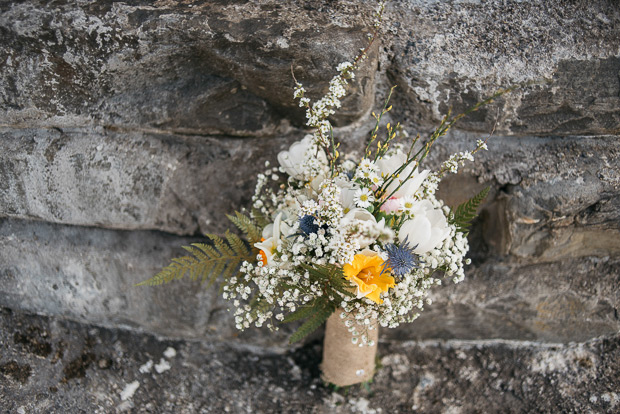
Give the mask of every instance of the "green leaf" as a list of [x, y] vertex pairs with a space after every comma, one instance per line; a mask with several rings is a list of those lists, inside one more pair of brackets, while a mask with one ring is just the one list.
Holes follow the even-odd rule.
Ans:
[[263, 228], [267, 226], [270, 222], [270, 220], [261, 213], [260, 210], [256, 209], [257, 208], [252, 208], [251, 213], [251, 217], [259, 227]]
[[485, 187], [482, 191], [466, 202], [460, 205], [455, 209], [451, 211], [449, 219], [450, 224], [454, 224], [459, 232], [466, 233], [468, 232], [471, 225], [471, 221], [476, 217], [478, 208], [489, 192], [490, 187]]
[[193, 280], [208, 281], [208, 285], [213, 284], [219, 276], [225, 280], [239, 273], [240, 264], [244, 261], [252, 261], [256, 256], [255, 251], [236, 235], [227, 231], [224, 239], [214, 234], [205, 235], [209, 243], [195, 243], [189, 246], [183, 246], [191, 255], [171, 259], [171, 263], [154, 276], [149, 279], [137, 284], [137, 286], [154, 286], [169, 283], [174, 280], [181, 279], [187, 275]]
[[310, 316], [315, 310], [316, 305], [315, 301], [310, 302], [310, 303], [298, 308], [293, 312], [287, 315], [282, 321], [282, 323], [288, 323], [304, 319]]
[[301, 325], [297, 331], [292, 334], [289, 340], [291, 344], [299, 341], [313, 332], [327, 320], [332, 313], [336, 310], [335, 306], [325, 301], [322, 307], [320, 302], [316, 308], [315, 306], [316, 311]]
[[246, 216], [239, 212], [235, 212], [235, 216], [227, 215], [227, 218], [238, 228], [246, 235], [248, 242], [252, 245], [255, 243], [260, 242], [262, 235], [262, 228], [255, 224], [251, 218]]

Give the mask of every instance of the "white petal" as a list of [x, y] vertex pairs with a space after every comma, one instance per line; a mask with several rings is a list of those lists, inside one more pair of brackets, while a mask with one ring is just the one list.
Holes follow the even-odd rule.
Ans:
[[[414, 172], [410, 179], [406, 181], [403, 185], [395, 194], [396, 197], [413, 196], [430, 172], [430, 170], [425, 170], [420, 173]], [[405, 177], [403, 179], [407, 177], [407, 175], [401, 175], [401, 177]]]
[[282, 217], [282, 213], [278, 213], [278, 214], [274, 222], [273, 229], [273, 239], [277, 241], [279, 241], [281, 232], [280, 228], [281, 228]]
[[368, 210], [360, 208], [354, 208], [349, 211], [342, 219], [343, 223], [351, 223], [355, 221], [370, 221], [376, 223], [376, 220], [372, 214]]
[[431, 223], [425, 216], [417, 216], [410, 220], [406, 221], [402, 226], [399, 232], [399, 239], [401, 243], [404, 242], [405, 238], [408, 238], [408, 242], [411, 247], [417, 246], [414, 250], [414, 252], [420, 254], [429, 250], [424, 250], [431, 236]]
[[322, 174], [320, 174], [312, 180], [310, 184], [312, 189], [317, 193], [319, 193], [321, 189], [321, 185], [325, 179], [325, 176]]
[[447, 228], [433, 227], [432, 229], [431, 236], [427, 244], [427, 252], [439, 246], [445, 239], [449, 235], [449, 231]]
[[442, 211], [438, 209], [433, 209], [431, 210], [427, 210], [426, 212], [426, 216], [429, 220], [430, 221], [432, 226], [435, 227], [446, 227], [447, 225], [447, 221]]
[[289, 176], [294, 177], [301, 175], [302, 171], [302, 167], [301, 162], [297, 162], [292, 159], [289, 151], [283, 151], [278, 154], [277, 159], [282, 168]]
[[262, 232], [262, 237], [265, 239], [271, 238], [273, 234], [273, 223], [271, 223], [266, 226], [265, 227]]

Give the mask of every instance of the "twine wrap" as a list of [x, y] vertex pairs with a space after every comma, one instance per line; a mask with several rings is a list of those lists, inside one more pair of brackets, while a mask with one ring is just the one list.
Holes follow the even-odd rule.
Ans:
[[351, 340], [352, 336], [340, 315], [343, 310], [339, 308], [328, 318], [326, 325], [321, 368], [323, 380], [338, 386], [346, 386], [368, 381], [373, 377], [375, 369], [375, 361], [378, 339], [378, 326], [375, 320], [370, 324], [375, 328], [367, 332], [368, 341], [375, 341], [373, 346], [353, 344]]

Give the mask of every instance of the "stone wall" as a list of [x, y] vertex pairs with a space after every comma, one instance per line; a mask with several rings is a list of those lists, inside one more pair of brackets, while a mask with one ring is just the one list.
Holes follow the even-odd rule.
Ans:
[[[364, 1], [257, 1], [131, 2], [52, 2], [33, 0], [0, 4], [0, 305], [108, 326], [122, 326], [174, 337], [225, 339], [238, 337], [225, 304], [215, 293], [187, 282], [160, 288], [137, 288], [132, 285], [149, 277], [203, 232], [220, 232], [228, 227], [223, 214], [248, 205], [257, 172], [280, 151], [303, 135], [303, 113], [293, 102], [291, 69], [313, 97], [320, 97], [339, 62], [349, 60], [363, 44], [372, 20], [372, 4]], [[488, 184], [493, 189], [470, 236], [473, 262], [462, 285], [442, 286], [433, 292], [434, 302], [415, 324], [384, 332], [393, 339], [442, 338], [470, 339], [491, 338], [560, 342], [581, 341], [620, 330], [620, 43], [620, 7], [613, 1], [407, 1], [389, 3], [382, 41], [371, 52], [335, 122], [345, 146], [352, 148], [369, 128], [370, 110], [380, 105], [391, 85], [396, 85], [392, 121], [402, 121], [411, 134], [428, 132], [450, 108], [459, 112], [505, 86], [531, 83], [467, 118], [438, 146], [427, 164], [432, 167], [454, 151], [470, 148], [477, 138], [495, 135], [478, 161], [444, 183], [440, 194], [452, 206]], [[243, 340], [266, 344], [283, 343], [287, 331], [274, 335], [262, 329], [242, 333]]]

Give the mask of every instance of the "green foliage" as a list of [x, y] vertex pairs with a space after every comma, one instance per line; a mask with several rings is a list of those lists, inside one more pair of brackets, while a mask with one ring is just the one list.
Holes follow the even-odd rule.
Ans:
[[257, 225], [261, 228], [263, 228], [270, 224], [270, 220], [261, 213], [261, 211], [255, 208], [252, 208], [251, 213], [251, 217]]
[[354, 296], [349, 290], [349, 282], [345, 279], [341, 268], [334, 265], [320, 266], [322, 265], [302, 265], [303, 269], [307, 271], [312, 281], [318, 281], [324, 288], [323, 295], [306, 304], [284, 318], [283, 322], [287, 323], [304, 319], [307, 319], [290, 338], [291, 343], [297, 342], [316, 330], [336, 309], [338, 306], [332, 298], [340, 298], [342, 295], [350, 297]]
[[350, 282], [346, 280], [343, 273], [343, 269], [335, 265], [314, 265], [314, 266], [303, 264], [302, 266], [309, 274], [311, 280], [320, 282], [325, 288], [324, 294], [329, 296], [338, 297], [338, 293], [350, 297], [354, 296], [352, 292], [350, 292]]
[[466, 202], [460, 205], [455, 209], [451, 211], [449, 219], [450, 224], [456, 225], [457, 231], [464, 233], [468, 233], [472, 220], [477, 216], [477, 210], [479, 206], [489, 193], [490, 187], [485, 187], [482, 191]]
[[325, 322], [336, 309], [335, 305], [329, 302], [328, 298], [322, 296], [314, 301], [314, 306], [310, 309], [314, 310], [309, 317], [291, 336], [289, 340], [290, 343], [294, 343], [299, 341], [314, 331]]
[[309, 303], [296, 309], [295, 311], [287, 315], [282, 321], [284, 323], [288, 323], [308, 318], [315, 312], [317, 304], [316, 305], [316, 299]]
[[235, 212], [235, 216], [227, 215], [228, 219], [247, 236], [248, 242], [252, 245], [255, 243], [260, 242], [262, 235], [262, 228], [256, 225], [251, 218], [246, 216], [239, 212]]
[[139, 286], [152, 286], [170, 283], [174, 280], [181, 279], [188, 275], [191, 280], [200, 280], [204, 282], [208, 281], [208, 286], [212, 285], [220, 276], [226, 280], [238, 274], [240, 266], [243, 261], [252, 261], [258, 252], [252, 246], [255, 242], [260, 241], [261, 229], [249, 218], [237, 212], [235, 216], [227, 216], [239, 229], [245, 233], [250, 245], [235, 234], [227, 231], [224, 238], [214, 234], [206, 234], [207, 243], [196, 243], [182, 247], [192, 255], [172, 259], [171, 263], [150, 279], [137, 284]]

